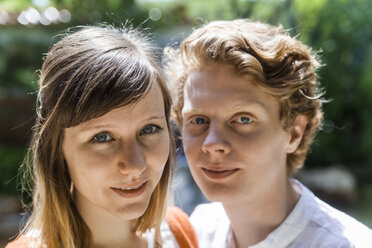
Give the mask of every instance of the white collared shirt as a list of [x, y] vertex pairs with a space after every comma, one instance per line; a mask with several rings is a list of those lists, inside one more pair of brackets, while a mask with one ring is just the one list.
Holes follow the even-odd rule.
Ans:
[[[282, 224], [271, 233], [262, 241], [248, 248], [317, 248], [321, 247], [334, 248], [347, 248], [351, 247], [364, 248], [372, 248], [372, 230], [348, 215], [330, 206], [318, 198], [307, 188], [298, 181], [292, 180], [293, 183], [297, 183], [302, 189], [302, 194], [295, 207]], [[229, 220], [221, 203], [209, 203], [197, 206], [191, 216], [190, 219], [198, 235], [199, 241], [199, 246], [202, 248], [210, 247], [215, 248], [233, 248], [234, 244]]]

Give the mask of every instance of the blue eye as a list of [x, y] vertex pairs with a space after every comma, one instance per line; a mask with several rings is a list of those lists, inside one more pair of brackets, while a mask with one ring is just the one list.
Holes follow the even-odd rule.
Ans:
[[246, 116], [243, 116], [236, 118], [235, 121], [240, 124], [248, 124], [252, 122], [252, 119]]
[[198, 117], [194, 118], [191, 122], [192, 124], [201, 125], [206, 124], [207, 122], [206, 118], [201, 117]]
[[158, 126], [151, 124], [152, 125], [148, 125], [143, 128], [140, 132], [140, 135], [146, 135], [155, 133], [161, 130], [162, 129]]
[[113, 140], [113, 138], [108, 134], [104, 132], [97, 134], [93, 137], [93, 141], [95, 142], [102, 143], [108, 142]]

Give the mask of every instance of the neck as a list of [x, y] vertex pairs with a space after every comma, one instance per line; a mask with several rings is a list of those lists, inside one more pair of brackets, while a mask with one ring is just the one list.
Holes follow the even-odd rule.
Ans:
[[84, 206], [84, 201], [78, 201], [78, 205], [79, 211], [82, 217], [89, 228], [91, 232], [93, 241], [93, 247], [95, 248], [118, 247], [116, 248], [131, 247], [145, 247], [145, 243], [143, 239], [136, 235], [132, 228], [132, 222], [129, 220], [122, 220], [109, 212], [105, 210], [92, 206]]
[[274, 185], [269, 185], [263, 192], [242, 201], [238, 204], [234, 203], [223, 203], [224, 208], [230, 220], [234, 238], [238, 247], [247, 247], [258, 243], [263, 240], [283, 222], [295, 206], [299, 198], [299, 194], [294, 190], [289, 180], [288, 179], [278, 184], [278, 182]]

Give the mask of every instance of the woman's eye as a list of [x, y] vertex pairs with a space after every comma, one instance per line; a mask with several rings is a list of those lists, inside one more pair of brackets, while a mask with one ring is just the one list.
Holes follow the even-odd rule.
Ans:
[[155, 133], [161, 130], [162, 129], [158, 126], [154, 125], [149, 125], [145, 126], [140, 132], [140, 135], [144, 135], [151, 134]]
[[243, 116], [236, 118], [235, 121], [240, 124], [248, 124], [252, 122], [252, 119], [246, 116]]
[[207, 122], [206, 118], [201, 117], [198, 117], [194, 118], [191, 122], [192, 124], [201, 125], [206, 124]]
[[94, 136], [93, 139], [94, 142], [103, 143], [108, 142], [113, 140], [113, 138], [108, 134], [104, 132], [103, 132], [101, 133], [100, 133]]

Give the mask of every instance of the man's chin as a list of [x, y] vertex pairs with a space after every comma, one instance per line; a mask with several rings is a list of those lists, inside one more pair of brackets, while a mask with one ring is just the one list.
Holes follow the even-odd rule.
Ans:
[[221, 203], [234, 201], [236, 197], [236, 192], [232, 190], [225, 186], [217, 185], [213, 186], [203, 186], [201, 187], [199, 186], [202, 192], [207, 199], [212, 202], [221, 202]]

